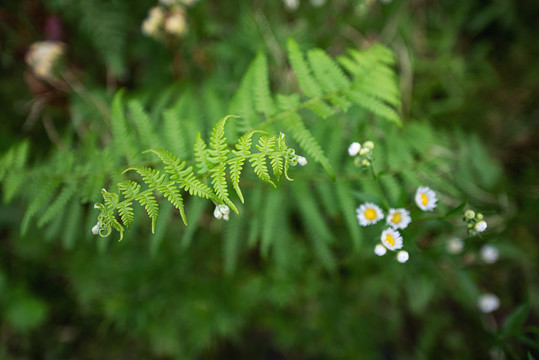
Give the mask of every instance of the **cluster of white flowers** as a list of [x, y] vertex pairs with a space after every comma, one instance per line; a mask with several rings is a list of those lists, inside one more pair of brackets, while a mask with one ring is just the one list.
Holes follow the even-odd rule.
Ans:
[[41, 42], [36, 42], [31, 45], [25, 56], [25, 60], [27, 64], [38, 77], [44, 79], [50, 79], [54, 78], [54, 69], [58, 61], [65, 52], [65, 44], [57, 41], [39, 41]]
[[178, 38], [182, 38], [187, 33], [188, 29], [187, 19], [185, 7], [193, 5], [196, 1], [194, 0], [159, 0], [160, 4], [149, 9], [148, 14], [142, 24], [142, 31], [144, 35], [157, 39], [161, 39], [167, 35]]
[[224, 204], [217, 204], [214, 210], [214, 217], [219, 220], [224, 219], [222, 220], [228, 221], [229, 219], [230, 210], [229, 206], [228, 206]]
[[463, 221], [467, 223], [468, 232], [471, 236], [475, 236], [485, 231], [487, 227], [487, 224], [482, 213], [475, 213], [475, 211], [469, 209], [464, 212]]
[[363, 145], [357, 142], [353, 142], [348, 148], [348, 152], [350, 156], [355, 157], [354, 164], [359, 167], [364, 166], [370, 166], [372, 163], [372, 155], [374, 147], [374, 143], [371, 141], [367, 141], [363, 143]]
[[[394, 209], [390, 209], [386, 218], [386, 222], [389, 227], [382, 232], [380, 240], [381, 244], [376, 245], [374, 251], [376, 255], [381, 256], [385, 255], [388, 250], [394, 251], [403, 248], [403, 239], [401, 235], [396, 229], [405, 229], [411, 221], [410, 212], [404, 208]], [[384, 214], [380, 208], [372, 202], [368, 202], [360, 205], [356, 210], [358, 221], [361, 226], [367, 226], [375, 224], [384, 218]], [[402, 250], [397, 253], [397, 260], [402, 263], [406, 262], [409, 258], [408, 251]]]

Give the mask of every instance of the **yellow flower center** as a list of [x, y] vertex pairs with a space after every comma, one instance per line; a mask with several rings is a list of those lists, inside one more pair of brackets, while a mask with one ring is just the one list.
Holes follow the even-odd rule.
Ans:
[[386, 234], [385, 242], [390, 246], [392, 247], [395, 246], [395, 240], [393, 236], [389, 234]]
[[401, 213], [397, 212], [398, 213], [393, 214], [393, 216], [391, 220], [392, 223], [397, 224], [401, 222], [402, 220], [402, 218]]
[[367, 208], [369, 209], [365, 210], [364, 214], [367, 220], [372, 221], [376, 219], [377, 215], [375, 210], [371, 208]]
[[423, 192], [421, 195], [421, 201], [422, 205], [426, 206], [428, 204], [428, 200], [429, 200], [427, 196], [427, 194], [426, 196]]

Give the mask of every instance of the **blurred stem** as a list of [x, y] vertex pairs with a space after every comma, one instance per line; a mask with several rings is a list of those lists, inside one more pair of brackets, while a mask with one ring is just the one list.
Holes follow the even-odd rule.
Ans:
[[378, 176], [375, 170], [373, 161], [372, 163], [371, 161], [371, 173], [376, 184], [377, 189], [379, 193], [383, 206], [389, 211], [390, 207], [386, 197], [384, 193], [378, 180]]
[[64, 70], [61, 74], [63, 80], [82, 98], [88, 102], [93, 104], [103, 116], [103, 120], [108, 127], [110, 126], [110, 111], [107, 104], [101, 99], [96, 97], [90, 93], [87, 89], [77, 78], [70, 70]]

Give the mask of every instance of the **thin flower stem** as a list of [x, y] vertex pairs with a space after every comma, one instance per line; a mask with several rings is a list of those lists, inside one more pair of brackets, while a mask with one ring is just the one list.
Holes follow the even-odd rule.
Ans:
[[389, 211], [390, 207], [386, 197], [381, 187], [380, 183], [378, 179], [378, 175], [376, 173], [373, 162], [371, 162], [371, 167], [370, 165], [372, 175], [377, 187], [377, 189], [380, 195], [380, 198], [384, 207]]

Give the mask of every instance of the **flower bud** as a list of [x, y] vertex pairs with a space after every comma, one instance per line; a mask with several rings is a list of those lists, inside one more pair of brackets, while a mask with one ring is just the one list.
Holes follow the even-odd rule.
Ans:
[[363, 146], [372, 150], [374, 147], [374, 143], [371, 141], [366, 141], [363, 145]]
[[379, 256], [382, 256], [386, 254], [387, 250], [383, 245], [379, 244], [375, 246], [374, 253]]
[[483, 220], [480, 221], [475, 224], [475, 225], [474, 229], [479, 233], [484, 232], [487, 227], [487, 223]]
[[470, 220], [474, 219], [475, 217], [475, 212], [473, 210], [469, 209], [465, 211], [464, 215], [465, 219]]
[[297, 163], [302, 166], [304, 166], [308, 163], [306, 158], [302, 156], [298, 156], [297, 159]]
[[397, 253], [397, 258], [398, 262], [403, 263], [405, 263], [409, 258], [409, 253], [407, 251], [403, 250]]

